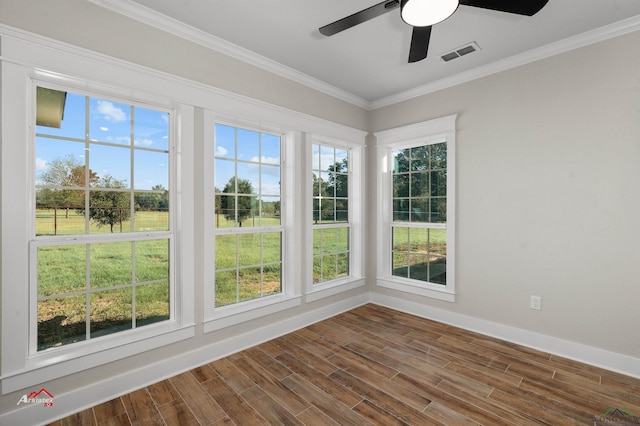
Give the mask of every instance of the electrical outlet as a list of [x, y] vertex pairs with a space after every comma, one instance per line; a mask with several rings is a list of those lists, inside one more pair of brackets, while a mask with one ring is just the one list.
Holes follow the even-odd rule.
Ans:
[[541, 297], [537, 296], [531, 296], [530, 301], [530, 308], [534, 310], [541, 310]]

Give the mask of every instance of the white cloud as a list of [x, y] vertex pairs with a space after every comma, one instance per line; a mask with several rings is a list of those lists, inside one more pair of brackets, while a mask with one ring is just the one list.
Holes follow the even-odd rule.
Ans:
[[48, 170], [49, 166], [46, 160], [40, 158], [36, 158], [35, 163], [36, 170], [41, 171], [43, 171]]
[[101, 126], [100, 129], [100, 130], [105, 132], [109, 131], [109, 128], [105, 126]]
[[141, 146], [139, 145], [146, 146], [151, 146], [153, 143], [153, 141], [149, 139], [144, 139], [142, 140], [135, 140], [134, 143], [136, 145]]
[[103, 115], [103, 116], [107, 121], [111, 121], [118, 122], [127, 120], [126, 113], [120, 108], [115, 106], [112, 102], [106, 101], [97, 101], [97, 109], [99, 113]]
[[280, 164], [280, 160], [279, 157], [273, 157], [263, 156], [260, 158], [256, 156], [253, 156], [250, 161], [255, 162], [260, 162], [268, 164]]
[[216, 149], [215, 155], [221, 157], [223, 157], [227, 155], [228, 154], [228, 150], [222, 146], [217, 146]]

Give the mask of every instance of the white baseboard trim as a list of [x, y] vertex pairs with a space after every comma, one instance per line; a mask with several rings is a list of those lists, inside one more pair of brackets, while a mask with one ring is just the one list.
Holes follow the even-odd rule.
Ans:
[[0, 425], [29, 426], [47, 424], [75, 413], [165, 379], [264, 342], [275, 338], [365, 304], [369, 302], [369, 293], [362, 294], [280, 321], [186, 353], [116, 376], [64, 394], [57, 395], [54, 389], [47, 389], [54, 394], [53, 407], [45, 407], [41, 404], [23, 404], [12, 411], [0, 414]]
[[371, 292], [371, 302], [386, 307], [410, 314], [444, 323], [535, 349], [599, 367], [633, 377], [640, 378], [640, 359], [590, 346], [498, 323], [449, 311], [418, 303]]

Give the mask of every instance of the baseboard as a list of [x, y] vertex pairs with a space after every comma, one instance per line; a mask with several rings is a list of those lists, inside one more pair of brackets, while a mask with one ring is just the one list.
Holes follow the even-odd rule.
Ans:
[[444, 323], [535, 349], [599, 367], [633, 377], [640, 378], [640, 359], [590, 346], [510, 326], [457, 313], [414, 302], [375, 293], [371, 293], [371, 302], [386, 307], [410, 314]]
[[53, 407], [44, 407], [40, 404], [24, 404], [15, 410], [0, 415], [0, 425], [29, 426], [47, 424], [75, 413], [165, 379], [245, 349], [339, 314], [369, 302], [369, 293], [364, 293], [327, 306], [306, 312], [276, 323], [265, 326], [190, 352], [146, 366], [64, 394], [54, 394]]

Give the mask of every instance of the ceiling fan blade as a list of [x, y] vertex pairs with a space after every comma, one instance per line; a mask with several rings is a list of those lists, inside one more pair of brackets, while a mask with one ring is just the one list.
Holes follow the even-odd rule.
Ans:
[[416, 62], [426, 58], [428, 50], [431, 32], [431, 26], [427, 26], [425, 27], [413, 27], [413, 30], [410, 48], [409, 57], [409, 63]]
[[319, 28], [320, 33], [326, 36], [330, 36], [364, 22], [374, 18], [399, 7], [401, 1], [397, 0], [387, 0], [380, 3], [329, 24]]
[[547, 4], [548, 0], [522, 0], [518, 1], [510, 0], [461, 0], [458, 2], [462, 5], [477, 7], [482, 8], [523, 15], [532, 16], [542, 9]]

